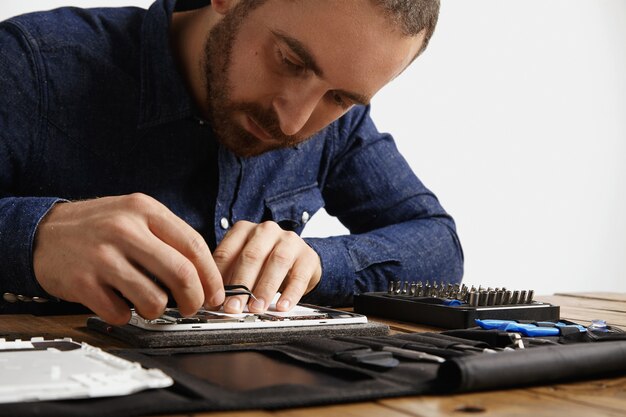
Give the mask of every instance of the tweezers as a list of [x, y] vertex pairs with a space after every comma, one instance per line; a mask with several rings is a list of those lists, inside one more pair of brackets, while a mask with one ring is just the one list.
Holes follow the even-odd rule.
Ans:
[[226, 296], [244, 295], [248, 295], [250, 297], [255, 300], [257, 300], [257, 299], [254, 295], [246, 286], [242, 285], [225, 285], [224, 287]]

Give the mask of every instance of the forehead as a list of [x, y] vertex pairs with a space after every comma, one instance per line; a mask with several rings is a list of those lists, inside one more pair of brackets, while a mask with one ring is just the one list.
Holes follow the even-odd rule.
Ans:
[[369, 0], [270, 0], [252, 12], [255, 22], [268, 30], [285, 34], [297, 40], [307, 48], [324, 74], [325, 78], [332, 84], [342, 84], [342, 88], [348, 88], [368, 95], [372, 95], [401, 72], [410, 62], [418, 51], [422, 43], [422, 37], [407, 37], [394, 28], [390, 20], [385, 17], [384, 12]]

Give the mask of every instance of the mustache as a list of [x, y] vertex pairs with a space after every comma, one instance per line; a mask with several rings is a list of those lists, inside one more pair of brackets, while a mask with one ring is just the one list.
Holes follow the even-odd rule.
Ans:
[[253, 118], [256, 123], [272, 137], [282, 143], [294, 143], [300, 141], [300, 138], [296, 135], [286, 135], [281, 131], [279, 118], [274, 109], [265, 110], [260, 105], [253, 103], [246, 102], [233, 105], [231, 110], [236, 110], [246, 113], [249, 117]]

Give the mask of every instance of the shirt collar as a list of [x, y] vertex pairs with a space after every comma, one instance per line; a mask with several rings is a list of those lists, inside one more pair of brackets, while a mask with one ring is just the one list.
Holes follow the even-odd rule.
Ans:
[[141, 35], [141, 74], [140, 110], [138, 128], [144, 128], [189, 117], [194, 114], [194, 105], [181, 73], [180, 73], [170, 46], [169, 31], [170, 22], [177, 0], [157, 0], [148, 10], [143, 21]]

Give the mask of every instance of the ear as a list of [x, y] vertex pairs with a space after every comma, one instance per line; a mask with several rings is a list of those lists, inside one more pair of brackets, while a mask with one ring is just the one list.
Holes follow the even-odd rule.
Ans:
[[214, 10], [219, 14], [224, 15], [227, 13], [239, 3], [239, 1], [237, 0], [212, 0], [211, 2], [211, 6], [213, 10]]

